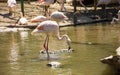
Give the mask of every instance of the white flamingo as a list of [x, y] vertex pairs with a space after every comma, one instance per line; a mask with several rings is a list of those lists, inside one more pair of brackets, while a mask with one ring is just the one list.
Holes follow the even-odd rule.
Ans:
[[41, 22], [47, 20], [48, 20], [48, 18], [44, 16], [38, 16], [30, 20], [30, 22]]
[[64, 20], [68, 20], [68, 17], [61, 12], [57, 11], [56, 11], [52, 13], [51, 12], [50, 18], [55, 21], [59, 24], [59, 22], [60, 22]]
[[50, 19], [57, 22], [59, 25], [59, 22], [66, 20], [68, 20], [68, 18], [65, 14], [64, 16], [64, 13], [57, 11], [53, 12], [52, 12], [50, 16], [51, 17], [39, 16], [38, 16], [30, 20], [30, 22], [42, 22]]
[[20, 18], [19, 18], [17, 23], [19, 24], [17, 25], [27, 25], [28, 24], [28, 20], [24, 17], [23, 16], [22, 12], [20, 12]]
[[19, 25], [27, 25], [28, 24], [28, 20], [24, 17], [21, 17], [18, 22]]
[[43, 9], [45, 13], [44, 12], [45, 17], [47, 14], [49, 17], [50, 13], [49, 9], [50, 5], [54, 3], [54, 0], [39, 0], [39, 4], [44, 7]]
[[[9, 14], [12, 15], [13, 11], [15, 12], [15, 7], [17, 4], [16, 0], [8, 0], [7, 2], [9, 10]], [[15, 13], [14, 14], [15, 16]]]
[[43, 46], [45, 48], [47, 55], [47, 59], [49, 60], [48, 46], [49, 39], [50, 33], [51, 33], [56, 36], [58, 40], [61, 40], [66, 39], [66, 41], [68, 45], [68, 50], [72, 49], [71, 48], [71, 41], [69, 37], [68, 38], [68, 34], [67, 36], [66, 34], [61, 37], [60, 38], [59, 29], [59, 25], [54, 21], [46, 20], [48, 21], [44, 21], [39, 24], [32, 32], [31, 34], [40, 33], [44, 32], [45, 34], [46, 32], [46, 38], [44, 43]]

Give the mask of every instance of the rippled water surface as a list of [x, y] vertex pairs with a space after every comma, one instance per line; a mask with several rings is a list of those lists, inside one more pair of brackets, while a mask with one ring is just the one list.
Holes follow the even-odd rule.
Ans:
[[[47, 61], [45, 56], [39, 54], [39, 51], [43, 49], [43, 44], [45, 36], [45, 34], [33, 35], [29, 34], [31, 33], [31, 30], [26, 31], [10, 32], [1, 32], [0, 35], [0, 75], [114, 75], [114, 71], [107, 65], [100, 62], [100, 59], [108, 56], [113, 54], [114, 55], [115, 54], [115, 50], [120, 44], [120, 26], [118, 25], [111, 25], [108, 23], [103, 23], [105, 24], [86, 25], [79, 26], [73, 27], [64, 27], [60, 28], [61, 32], [60, 30], [61, 35], [64, 34], [68, 34], [72, 41], [72, 47], [74, 50], [74, 52], [70, 53], [63, 53], [56, 55], [51, 55], [51, 57], [57, 57], [54, 59], [52, 59], [49, 61]], [[51, 50], [57, 50], [66, 49], [67, 47], [65, 40], [61, 41], [56, 41], [58, 40], [54, 38], [56, 37], [50, 37], [49, 48]], [[51, 68], [45, 65], [51, 61], [56, 61], [61, 62], [62, 64], [61, 68]]]

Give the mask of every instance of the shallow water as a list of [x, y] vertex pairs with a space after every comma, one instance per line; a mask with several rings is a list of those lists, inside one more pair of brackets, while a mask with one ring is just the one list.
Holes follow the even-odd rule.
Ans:
[[[110, 25], [109, 23], [105, 23], [103, 24], [87, 25], [72, 27], [66, 27], [60, 28], [61, 32], [60, 31], [61, 35], [64, 34], [68, 34], [72, 41], [72, 47], [74, 50], [73, 52], [67, 53], [63, 53], [55, 55], [51, 55], [51, 57], [57, 57], [54, 59], [52, 59], [49, 61], [46, 60], [46, 56], [42, 55], [40, 55], [38, 51], [43, 50], [43, 44], [45, 36], [45, 34], [39, 35], [34, 35], [34, 36], [30, 34], [31, 30], [26, 31], [10, 32], [5, 32], [0, 33], [0, 75], [114, 75], [114, 71], [107, 65], [100, 62], [100, 59], [106, 57], [110, 55], [114, 55], [115, 54], [115, 50], [120, 44], [120, 26], [118, 25]], [[65, 40], [63, 41], [58, 41], [54, 38], [56, 37], [50, 37], [49, 48], [51, 50], [57, 50], [66, 49], [67, 47]], [[51, 61], [57, 61], [62, 63], [62, 64], [61, 68], [51, 68], [45, 65]]]

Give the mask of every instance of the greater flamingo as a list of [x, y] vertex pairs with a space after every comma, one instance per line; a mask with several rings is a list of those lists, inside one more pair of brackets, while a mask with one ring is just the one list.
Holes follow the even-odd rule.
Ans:
[[48, 18], [44, 16], [38, 16], [30, 20], [30, 22], [41, 22], [47, 20], [48, 20]]
[[[17, 3], [16, 0], [8, 0], [7, 2], [9, 11], [9, 15], [12, 15], [13, 11], [15, 11], [15, 8], [13, 7], [15, 7]], [[15, 14], [14, 13], [14, 15], [15, 15]]]
[[51, 12], [50, 18], [55, 21], [59, 24], [59, 22], [64, 20], [68, 20], [68, 17], [61, 12], [57, 11], [56, 11], [52, 13]]
[[20, 12], [20, 18], [19, 18], [17, 23], [20, 25], [27, 25], [28, 24], [28, 20], [24, 17], [23, 16], [22, 12]]
[[49, 9], [50, 5], [54, 3], [54, 0], [39, 0], [39, 4], [43, 6], [44, 8], [43, 9], [45, 13], [44, 14], [46, 17], [48, 15], [49, 17], [50, 13]]
[[27, 25], [28, 24], [28, 20], [24, 17], [21, 17], [18, 22], [19, 25]]
[[50, 56], [49, 55], [48, 49], [48, 45], [50, 33], [51, 33], [56, 36], [58, 40], [63, 40], [65, 38], [68, 46], [68, 50], [72, 49], [71, 48], [71, 41], [69, 37], [68, 38], [68, 34], [67, 36], [66, 34], [61, 37], [60, 38], [59, 29], [59, 25], [54, 21], [46, 20], [48, 21], [44, 21], [39, 24], [32, 32], [31, 34], [40, 33], [44, 32], [45, 34], [46, 32], [46, 38], [44, 43], [43, 46], [45, 48], [47, 55], [47, 57], [48, 61]]
[[50, 19], [57, 22], [59, 25], [59, 21], [60, 22], [64, 20], [68, 20], [68, 17], [66, 15], [65, 16], [63, 12], [55, 11], [56, 12], [52, 12], [50, 16], [51, 17], [39, 16], [38, 16], [30, 20], [30, 22], [42, 22], [47, 20], [51, 20]]

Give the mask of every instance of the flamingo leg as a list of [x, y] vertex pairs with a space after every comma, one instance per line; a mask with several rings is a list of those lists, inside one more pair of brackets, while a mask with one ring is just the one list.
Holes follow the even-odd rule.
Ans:
[[50, 16], [49, 6], [47, 6], [45, 5], [43, 9], [44, 9], [44, 16]]
[[47, 36], [46, 38], [43, 45], [43, 46], [46, 51], [46, 46]]
[[46, 10], [47, 12], [46, 6], [43, 6], [44, 14], [45, 17], [46, 15]]
[[49, 57], [48, 46], [49, 40], [49, 36], [47, 35], [44, 43], [44, 47], [46, 51], [47, 55], [47, 59], [49, 60], [50, 55]]

